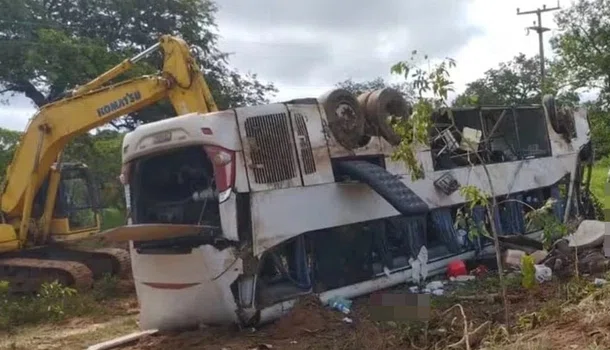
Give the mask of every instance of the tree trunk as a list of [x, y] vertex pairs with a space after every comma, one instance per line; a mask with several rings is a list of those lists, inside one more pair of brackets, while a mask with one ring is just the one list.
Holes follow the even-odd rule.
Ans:
[[45, 105], [47, 101], [46, 97], [31, 83], [27, 81], [23, 81], [25, 82], [20, 82], [12, 86], [11, 90], [24, 93], [26, 97], [30, 98], [37, 106], [37, 107], [41, 107]]

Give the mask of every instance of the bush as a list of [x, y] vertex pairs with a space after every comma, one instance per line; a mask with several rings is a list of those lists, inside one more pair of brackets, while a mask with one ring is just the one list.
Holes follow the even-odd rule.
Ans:
[[93, 298], [98, 301], [107, 300], [113, 298], [118, 297], [120, 293], [119, 286], [119, 279], [116, 275], [106, 274], [103, 277], [96, 281], [92, 293]]
[[120, 210], [116, 208], [104, 208], [101, 213], [101, 222], [102, 230], [107, 230], [116, 227], [121, 226], [125, 224], [125, 217], [124, 213]]
[[597, 160], [595, 164], [596, 166], [600, 166], [606, 168], [610, 167], [610, 156], [606, 156], [602, 158]]
[[30, 296], [14, 296], [9, 294], [9, 286], [8, 282], [0, 281], [0, 331], [6, 331], [18, 326], [26, 324], [32, 324], [44, 322], [56, 322], [64, 319], [69, 316], [79, 315], [93, 312], [98, 309], [95, 300], [85, 295], [78, 294], [76, 290], [72, 288], [64, 286], [56, 281], [51, 283], [46, 283], [42, 285], [38, 294]]

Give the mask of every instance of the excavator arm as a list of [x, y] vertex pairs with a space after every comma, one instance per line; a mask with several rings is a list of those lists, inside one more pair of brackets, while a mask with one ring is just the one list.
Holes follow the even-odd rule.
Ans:
[[[106, 124], [114, 119], [153, 104], [168, 97], [178, 115], [194, 112], [208, 113], [218, 111], [206, 82], [186, 43], [178, 38], [166, 35], [161, 37], [159, 43], [130, 59], [126, 60], [90, 82], [74, 90], [65, 98], [43, 106], [31, 120], [18, 145], [12, 161], [7, 170], [3, 189], [0, 199], [0, 208], [3, 216], [0, 225], [0, 252], [7, 249], [2, 249], [2, 245], [17, 240], [22, 247], [27, 240], [32, 240], [28, 235], [34, 200], [44, 181], [48, 180], [43, 214], [41, 218], [43, 231], [49, 231], [49, 222], [54, 205], [59, 181], [59, 173], [55, 167], [66, 144], [77, 136], [83, 134], [96, 127]], [[134, 63], [160, 48], [164, 55], [163, 68], [160, 74], [140, 77], [105, 87], [103, 85], [133, 67]], [[34, 237], [34, 241], [40, 241], [39, 237]]]

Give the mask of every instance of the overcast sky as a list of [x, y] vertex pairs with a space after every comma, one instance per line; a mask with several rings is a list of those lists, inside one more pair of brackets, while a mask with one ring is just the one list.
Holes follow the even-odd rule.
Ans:
[[[536, 15], [516, 16], [516, 8], [532, 10], [545, 4], [550, 8], [556, 5], [554, 1], [524, 0], [501, 1], [479, 0], [314, 0], [304, 1], [270, 0], [247, 1], [239, 0], [224, 0], [216, 2], [220, 5], [217, 19], [221, 36], [220, 50], [233, 53], [230, 64], [243, 72], [250, 71], [257, 74], [261, 79], [274, 82], [280, 91], [273, 100], [285, 100], [297, 97], [316, 97], [332, 87], [336, 83], [352, 77], [355, 81], [374, 79], [379, 76], [393, 80], [389, 73], [390, 67], [399, 60], [408, 59], [413, 49], [435, 58], [453, 57], [458, 65], [451, 74], [459, 92], [467, 83], [481, 76], [487, 70], [521, 52], [531, 55], [536, 54], [538, 49], [537, 34], [532, 32], [527, 37], [525, 27], [532, 25]], [[36, 111], [26, 97], [17, 96], [9, 98], [9, 105], [0, 105], [0, 127], [23, 130], [28, 120]], [[552, 12], [543, 15], [543, 25], [555, 29]], [[551, 55], [547, 33], [545, 37], [547, 54]]]

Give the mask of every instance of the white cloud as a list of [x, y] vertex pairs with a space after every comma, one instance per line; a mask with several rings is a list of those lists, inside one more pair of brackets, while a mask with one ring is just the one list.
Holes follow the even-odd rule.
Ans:
[[[457, 65], [457, 69], [453, 75], [457, 90], [463, 89], [467, 83], [483, 75], [485, 71], [496, 66], [500, 62], [509, 60], [520, 52], [530, 55], [538, 54], [539, 50], [538, 34], [532, 31], [527, 35], [526, 27], [531, 26], [536, 19], [536, 15], [517, 15], [515, 9], [519, 7], [523, 11], [534, 10], [548, 3], [548, 1], [534, 0], [518, 0], [501, 2], [495, 1], [476, 0], [470, 7], [468, 19], [471, 23], [485, 28], [485, 34], [474, 38], [466, 45], [460, 51], [455, 57]], [[555, 28], [554, 11], [543, 14], [542, 24], [546, 27]], [[549, 41], [554, 29], [544, 35], [545, 56], [553, 57]]]
[[0, 104], [0, 127], [15, 130], [23, 130], [26, 126], [29, 120], [34, 114], [36, 111], [31, 101], [23, 95], [19, 94], [12, 96], [8, 94], [1, 97], [9, 101], [6, 105], [3, 100]]
[[[438, 58], [449, 56], [456, 59], [457, 67], [451, 74], [458, 91], [464, 88], [465, 84], [481, 76], [487, 70], [521, 52], [531, 55], [538, 53], [538, 37], [533, 31], [528, 37], [524, 29], [536, 19], [536, 15], [516, 16], [516, 7], [529, 11], [545, 4], [555, 6], [542, 0], [491, 1], [487, 0], [378, 0], [373, 2], [356, 0], [289, 2], [282, 0], [262, 0], [255, 2], [244, 2], [240, 0], [222, 0], [218, 17], [221, 36], [220, 46], [222, 50], [236, 53], [230, 58], [231, 65], [243, 72], [250, 71], [258, 74], [261, 79], [274, 82], [280, 91], [274, 100], [282, 101], [294, 98], [318, 96], [338, 82], [350, 78], [357, 80], [373, 79], [379, 76], [394, 80], [389, 73], [390, 66], [398, 60], [408, 59], [411, 50], [416, 49]], [[10, 106], [0, 105], [0, 127], [23, 130], [28, 120], [36, 111], [24, 97], [10, 99]], [[545, 13], [543, 17], [543, 25], [554, 29], [553, 13]], [[546, 55], [552, 55], [548, 41], [553, 31], [545, 33]]]
[[281, 0], [262, 0], [255, 2], [244, 2], [240, 0], [222, 0], [218, 20], [222, 39], [220, 46], [223, 51], [236, 53], [230, 58], [233, 65], [243, 71], [250, 70], [277, 84], [296, 86], [330, 86], [345, 79], [364, 80], [387, 75], [392, 64], [401, 59], [406, 59], [412, 50], [417, 49], [435, 57], [454, 54], [472, 38], [483, 33], [483, 28], [466, 20], [471, 0], [378, 0], [373, 2], [366, 0], [339, 0], [330, 2], [322, 0], [295, 3]]
[[10, 106], [6, 106], [0, 105], [0, 127], [13, 130], [23, 130], [26, 126], [29, 119], [36, 111], [34, 108], [18, 108]]

